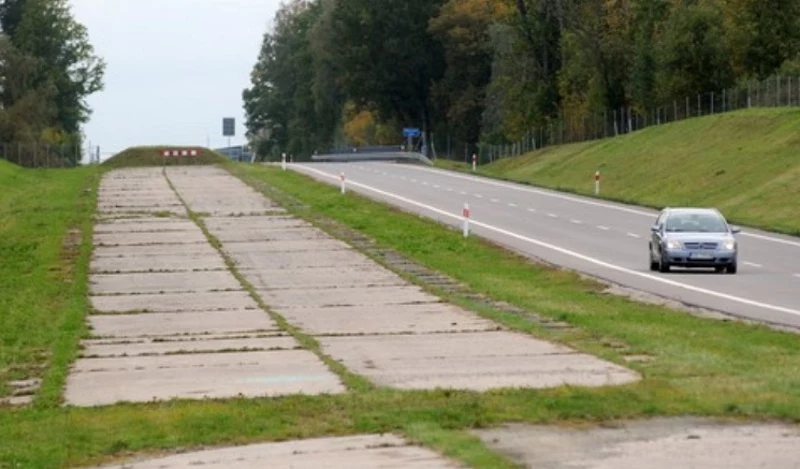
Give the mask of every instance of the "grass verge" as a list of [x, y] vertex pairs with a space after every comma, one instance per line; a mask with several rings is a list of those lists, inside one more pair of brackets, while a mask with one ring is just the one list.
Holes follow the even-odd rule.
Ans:
[[[756, 109], [703, 117], [645, 129], [625, 136], [597, 141], [551, 147], [518, 157], [502, 159], [479, 168], [478, 174], [495, 178], [593, 196], [595, 171], [600, 170], [602, 175], [601, 198], [656, 208], [668, 206], [715, 206], [735, 223], [793, 235], [800, 235], [800, 185], [795, 183], [800, 176], [800, 161], [797, 157], [800, 145], [796, 130], [800, 122], [800, 109]], [[461, 163], [439, 160], [436, 165], [444, 168], [471, 172], [471, 166]]]
[[37, 394], [37, 407], [49, 407], [58, 403], [67, 367], [75, 353], [78, 337], [86, 331], [83, 320], [87, 307], [87, 272], [91, 241], [91, 218], [95, 204], [95, 190], [98, 172], [94, 167], [68, 170], [26, 170], [0, 161], [0, 397], [13, 394], [9, 383], [13, 381], [45, 378]]

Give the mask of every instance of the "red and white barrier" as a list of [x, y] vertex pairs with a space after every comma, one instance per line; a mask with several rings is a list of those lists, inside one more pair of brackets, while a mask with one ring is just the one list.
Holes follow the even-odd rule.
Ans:
[[173, 149], [169, 150], [162, 150], [162, 157], [173, 157], [188, 156], [195, 157], [200, 155], [200, 151], [195, 149]]
[[600, 187], [601, 177], [599, 169], [595, 174], [595, 195], [599, 195], [600, 191]]
[[470, 228], [470, 212], [469, 205], [465, 202], [462, 213], [463, 219], [463, 235], [465, 238], [469, 236]]

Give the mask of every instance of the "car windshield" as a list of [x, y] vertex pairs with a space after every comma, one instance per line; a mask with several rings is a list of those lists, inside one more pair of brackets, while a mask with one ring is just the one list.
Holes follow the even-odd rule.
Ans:
[[669, 216], [666, 222], [666, 232], [689, 232], [720, 233], [727, 232], [727, 224], [720, 216], [712, 213], [676, 213]]

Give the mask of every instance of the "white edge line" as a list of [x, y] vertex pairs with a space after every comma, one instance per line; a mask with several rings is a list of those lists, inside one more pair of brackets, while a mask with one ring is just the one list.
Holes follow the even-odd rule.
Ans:
[[[583, 204], [612, 209], [637, 215], [650, 217], [653, 218], [657, 217], [657, 211], [647, 212], [614, 204], [591, 200], [550, 191], [525, 187], [521, 187], [512, 183], [507, 183], [486, 178], [469, 176], [456, 173], [451, 171], [413, 166], [409, 166], [408, 169], [430, 172], [440, 174], [459, 179], [468, 180], [490, 185], [551, 197]], [[740, 235], [762, 240], [788, 245], [796, 247], [800, 247], [800, 242], [743, 231]]]
[[611, 228], [602, 225], [598, 225], [597, 228], [604, 231], [609, 231], [610, 229]]
[[634, 238], [641, 238], [641, 236], [637, 234], [633, 233], [627, 233], [627, 236]]
[[[564, 248], [484, 223], [474, 220], [470, 220], [473, 225], [522, 241], [555, 251], [568, 256], [612, 270], [634, 276], [647, 279], [667, 285], [698, 293], [705, 294], [729, 301], [792, 315], [800, 316], [800, 311], [747, 299], [674, 281], [647, 273], [640, 272], [593, 258]], [[363, 184], [351, 181], [351, 185], [424, 209], [437, 214], [461, 221], [461, 216], [388, 192]], [[338, 181], [338, 176], [334, 175], [306, 166], [298, 166], [324, 177]]]
[[752, 267], [756, 268], [760, 268], [764, 267], [762, 265], [750, 262], [743, 262], [743, 264]]

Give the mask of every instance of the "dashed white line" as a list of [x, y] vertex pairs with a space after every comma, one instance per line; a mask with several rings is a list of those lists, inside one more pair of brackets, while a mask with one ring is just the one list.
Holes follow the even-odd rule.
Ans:
[[479, 194], [474, 194], [475, 197], [481, 199], [483, 198], [483, 195]]
[[448, 192], [452, 192], [455, 190], [452, 188], [446, 188], [446, 191]]
[[573, 219], [569, 221], [572, 223], [575, 224], [582, 224], [582, 221], [574, 219]]
[[799, 278], [800, 278], [800, 273], [797, 273], [793, 275], [794, 277]]
[[518, 207], [518, 205], [514, 203], [509, 203], [508, 206], [511, 207]]
[[597, 228], [604, 231], [609, 231], [610, 229], [611, 228], [602, 225], [598, 225]]
[[555, 214], [551, 213], [548, 213], [547, 216], [551, 218], [559, 218], [559, 216]]
[[637, 238], [641, 238], [641, 235], [629, 232], [627, 235], [628, 237]]
[[532, 213], [536, 213], [537, 211], [537, 209], [533, 208], [528, 208], [527, 210]]
[[442, 186], [434, 184], [433, 187], [436, 189], [438, 189]]
[[415, 179], [411, 179], [412, 184], [413, 183], [415, 183], [418, 181]]
[[467, 192], [463, 191], [458, 192], [461, 194], [459, 195], [467, 195]]
[[743, 262], [743, 264], [752, 267], [756, 268], [760, 268], [764, 267], [762, 265], [750, 262]]
[[497, 199], [491, 199], [491, 202], [494, 203], [498, 203], [501, 202]]
[[[608, 262], [571, 250], [489, 224], [474, 220], [473, 225], [493, 232], [569, 256], [595, 265], [632, 276], [647, 279], [651, 281], [737, 303], [788, 314], [795, 316], [800, 316], [800, 310], [779, 306], [724, 293], [669, 279], [661, 276], [632, 269]], [[431, 212], [459, 221], [463, 219], [460, 214], [455, 214], [402, 196], [353, 181], [351, 185], [404, 203]], [[338, 180], [338, 175], [329, 173], [304, 165], [298, 165], [304, 171], [311, 172], [324, 177], [330, 182]]]

